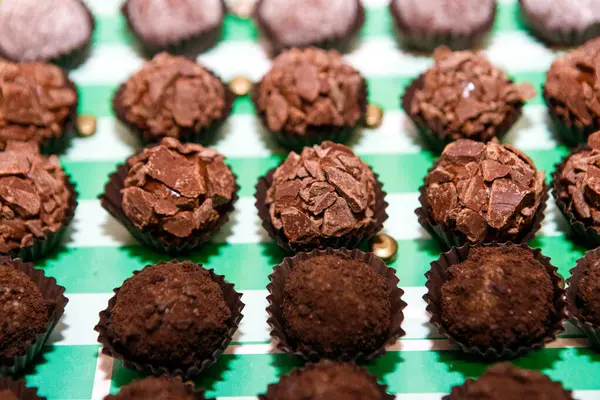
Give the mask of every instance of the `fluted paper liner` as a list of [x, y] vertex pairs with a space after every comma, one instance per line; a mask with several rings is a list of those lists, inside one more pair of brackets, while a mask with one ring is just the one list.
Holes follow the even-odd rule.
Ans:
[[46, 400], [46, 397], [41, 397], [37, 395], [38, 389], [36, 388], [31, 388], [27, 387], [24, 380], [14, 380], [9, 377], [0, 378], [0, 391], [7, 390], [13, 392], [18, 400]]
[[[489, 361], [501, 359], [511, 359], [542, 348], [549, 342], [555, 340], [557, 335], [564, 331], [563, 323], [566, 319], [566, 309], [564, 281], [557, 273], [557, 268], [552, 265], [549, 258], [542, 255], [539, 249], [533, 249], [525, 244], [501, 243], [493, 243], [476, 245], [466, 244], [460, 247], [454, 247], [448, 251], [441, 254], [439, 259], [431, 263], [431, 268], [425, 275], [427, 279], [426, 286], [428, 290], [423, 298], [427, 304], [426, 310], [430, 313], [430, 323], [436, 327], [442, 335], [446, 336], [454, 344], [464, 352], [481, 357]], [[518, 246], [531, 252], [536, 260], [542, 264], [550, 276], [554, 287], [553, 303], [554, 307], [550, 323], [547, 327], [546, 333], [542, 338], [537, 338], [529, 343], [522, 343], [516, 346], [496, 348], [492, 347], [468, 346], [458, 338], [451, 335], [446, 329], [442, 322], [441, 317], [442, 308], [441, 303], [441, 287], [449, 278], [449, 269], [455, 265], [461, 263], [467, 259], [470, 249], [477, 246], [490, 246], [499, 247]]]
[[581, 309], [578, 307], [576, 299], [579, 288], [579, 282], [588, 265], [597, 261], [600, 257], [600, 247], [587, 251], [583, 257], [578, 260], [575, 266], [570, 270], [571, 276], [567, 281], [568, 285], [566, 293], [567, 305], [567, 313], [570, 321], [584, 332], [589, 339], [591, 345], [596, 351], [600, 351], [600, 327], [581, 319]]
[[129, 170], [127, 163], [118, 166], [116, 171], [110, 175], [109, 180], [105, 186], [104, 193], [99, 196], [102, 207], [106, 210], [119, 222], [143, 245], [162, 253], [177, 255], [191, 252], [210, 240], [212, 236], [220, 230], [223, 224], [229, 220], [229, 215], [234, 209], [234, 205], [238, 198], [239, 185], [237, 183], [237, 176], [233, 173], [234, 179], [236, 182], [232, 199], [228, 204], [222, 206], [219, 210], [220, 217], [213, 228], [198, 232], [195, 231], [187, 238], [175, 241], [171, 241], [158, 235], [155, 231], [144, 231], [135, 226], [126, 215], [122, 207], [122, 202], [123, 196], [120, 190], [124, 189], [124, 182]]
[[60, 243], [61, 243], [67, 229], [74, 217], [76, 209], [78, 204], [77, 199], [79, 195], [74, 184], [71, 181], [69, 175], [65, 174], [65, 184], [69, 193], [69, 203], [61, 227], [56, 232], [46, 231], [43, 238], [34, 238], [32, 244], [27, 246], [14, 249], [5, 254], [15, 258], [19, 258], [25, 261], [31, 261], [38, 260], [43, 258], [57, 248]]
[[64, 296], [65, 288], [58, 285], [54, 278], [46, 276], [43, 270], [34, 268], [33, 264], [28, 262], [24, 262], [20, 259], [12, 259], [7, 256], [0, 256], [0, 264], [9, 264], [18, 270], [26, 274], [35, 284], [39, 289], [45, 301], [49, 303], [48, 318], [45, 331], [39, 334], [29, 343], [28, 347], [24, 353], [9, 359], [0, 359], [0, 374], [14, 374], [33, 362], [36, 357], [41, 351], [44, 345], [64, 312], [68, 299]]
[[[387, 385], [379, 383], [377, 378], [369, 373], [366, 369], [360, 367], [355, 364], [346, 364], [355, 371], [366, 376], [369, 381], [376, 385], [380, 393], [380, 400], [391, 400], [395, 399], [395, 396], [387, 392]], [[307, 371], [314, 369], [316, 365], [315, 363], [309, 363], [303, 367], [295, 369], [288, 374], [281, 376], [279, 381], [285, 377], [296, 377]], [[262, 394], [258, 396], [259, 400], [278, 400], [275, 396], [275, 391], [278, 383], [273, 383], [268, 386], [266, 393]]]
[[[431, 127], [426, 120], [418, 116], [413, 116], [411, 112], [411, 106], [412, 100], [417, 90], [421, 89], [424, 85], [424, 73], [412, 81], [410, 85], [406, 88], [401, 100], [402, 107], [407, 115], [415, 125], [417, 132], [429, 150], [439, 154], [444, 150], [445, 146], [456, 140], [449, 136], [441, 137], [442, 126], [437, 126]], [[512, 107], [502, 121], [496, 128], [496, 132], [495, 137], [501, 140], [518, 120], [522, 114], [522, 106]], [[484, 142], [490, 141], [493, 137], [485, 141], [465, 136], [464, 138]]]
[[[94, 328], [99, 334], [98, 340], [102, 347], [102, 353], [121, 361], [126, 368], [133, 369], [144, 374], [178, 376], [184, 379], [192, 379], [216, 363], [219, 358], [225, 351], [232, 339], [243, 317], [242, 311], [245, 305], [241, 300], [242, 295], [235, 290], [234, 285], [226, 281], [223, 276], [215, 273], [213, 269], [208, 269], [211, 279], [220, 286], [225, 301], [232, 314], [227, 324], [227, 330], [220, 345], [209, 358], [196, 359], [192, 366], [180, 366], [175, 368], [157, 363], [151, 363], [137, 360], [135, 356], [126, 353], [126, 349], [111, 341], [107, 333], [107, 329], [112, 309], [115, 305], [120, 288], [114, 288], [115, 295], [109, 300], [107, 308], [99, 313], [99, 322]], [[199, 268], [203, 268], [201, 264], [197, 264]], [[140, 272], [135, 270], [134, 275]], [[157, 263], [162, 265], [164, 262]]]
[[551, 122], [553, 126], [553, 131], [564, 144], [570, 147], [576, 147], [579, 145], [585, 145], [587, 142], [588, 136], [597, 131], [600, 130], [600, 125], [594, 123], [591, 125], [583, 126], [578, 123], [579, 121], [573, 118], [568, 121], [564, 120], [556, 113], [551, 99], [547, 94], [543, 87], [542, 88], [543, 97], [548, 109], [548, 113], [551, 118]]
[[[372, 253], [365, 253], [359, 250], [337, 249], [328, 248], [324, 250], [314, 250], [309, 253], [304, 252], [284, 259], [282, 263], [276, 266], [269, 278], [270, 282], [267, 287], [269, 294], [267, 298], [269, 305], [266, 310], [269, 316], [267, 322], [271, 328], [271, 336], [277, 343], [277, 348], [284, 352], [298, 356], [310, 361], [316, 361], [321, 358], [328, 358], [340, 361], [365, 362], [384, 354], [387, 346], [393, 345], [405, 333], [401, 326], [404, 319], [403, 309], [408, 305], [401, 298], [404, 292], [398, 285], [399, 281], [394, 270], [390, 268], [380, 259]], [[337, 255], [366, 263], [370, 267], [387, 280], [390, 293], [391, 309], [391, 324], [386, 338], [382, 340], [381, 344], [378, 348], [367, 353], [358, 350], [356, 354], [340, 353], [322, 353], [305, 344], [301, 345], [290, 341], [284, 329], [282, 305], [284, 288], [286, 280], [294, 266], [301, 262], [311, 258], [325, 255]]]
[[[438, 243], [444, 250], [460, 246], [468, 242], [466, 236], [461, 232], [457, 230], [452, 230], [447, 228], [441, 224], [436, 223], [432, 217], [426, 194], [426, 184], [424, 183], [419, 189], [419, 201], [421, 206], [415, 210], [419, 223]], [[498, 241], [501, 242], [526, 243], [533, 239], [536, 233], [540, 228], [545, 216], [545, 211], [549, 195], [549, 188], [545, 182], [541, 202], [535, 214], [529, 229], [524, 230], [511, 240], [499, 240], [500, 232], [488, 226], [488, 237], [490, 232], [494, 233], [492, 237], [483, 241], [485, 243]], [[437, 161], [428, 171], [427, 176], [437, 165]]]

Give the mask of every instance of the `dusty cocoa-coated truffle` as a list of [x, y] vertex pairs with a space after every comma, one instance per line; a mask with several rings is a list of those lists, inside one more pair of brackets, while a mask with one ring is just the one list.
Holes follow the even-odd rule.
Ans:
[[125, 281], [116, 294], [116, 301], [110, 312], [107, 328], [108, 337], [115, 347], [121, 349], [125, 356], [138, 362], [155, 364], [184, 369], [193, 365], [195, 361], [201, 360], [211, 357], [213, 352], [218, 349], [227, 332], [227, 324], [232, 314], [225, 301], [220, 285], [212, 280], [209, 271], [189, 261], [178, 262], [174, 260], [148, 266]]
[[210, 71], [194, 61], [184, 57], [160, 53], [129, 78], [120, 88], [114, 96], [113, 105], [116, 115], [146, 142], [156, 142], [165, 137], [171, 137], [184, 141], [203, 141], [210, 131], [218, 128], [230, 112], [229, 92], [224, 83]]
[[122, 208], [125, 214], [134, 225], [141, 230], [153, 232], [167, 241], [176, 242], [213, 229], [221, 216], [232, 202], [236, 188], [233, 174], [224, 161], [224, 157], [215, 150], [191, 143], [183, 144], [173, 138], [164, 138], [158, 146], [147, 148], [128, 160], [129, 171], [124, 183]]
[[348, 363], [338, 363], [328, 360], [323, 360], [318, 363], [295, 371], [282, 377], [279, 382], [271, 386], [266, 394], [260, 397], [265, 400], [366, 400], [378, 400], [387, 399], [386, 395], [378, 385], [376, 379], [355, 365]]
[[266, 201], [270, 209], [271, 222], [275, 229], [282, 231], [288, 240], [293, 243], [318, 244], [320, 239], [349, 235], [375, 223], [374, 217], [375, 195], [375, 176], [369, 167], [346, 146], [325, 141], [320, 145], [305, 148], [300, 155], [291, 151], [285, 162], [279, 166], [273, 175], [273, 182], [267, 193]]
[[572, 277], [571, 285], [568, 290], [570, 291], [574, 290], [574, 293], [569, 293], [567, 298], [571, 298], [574, 302], [573, 307], [576, 311], [576, 317], [582, 321], [587, 322], [595, 326], [600, 326], [600, 259], [594, 258], [588, 260], [586, 267]]
[[161, 400], [199, 400], [205, 398], [203, 394], [196, 393], [192, 385], [183, 383], [181, 379], [163, 376], [161, 377], [150, 377], [135, 381], [121, 388], [118, 394], [105, 396], [105, 400], [144, 400], [148, 399]]
[[34, 341], [37, 335], [43, 333], [46, 329], [50, 304], [45, 300], [40, 290], [30, 277], [7, 262], [0, 265], [0, 287], [4, 288], [0, 292], [0, 330], [0, 360], [10, 360], [16, 356], [24, 354]]
[[430, 218], [447, 229], [463, 233], [469, 242], [490, 241], [494, 240], [518, 242], [531, 228], [536, 214], [543, 200], [545, 191], [544, 175], [543, 171], [536, 171], [535, 165], [527, 156], [511, 146], [501, 145], [494, 140], [486, 144], [466, 139], [461, 139], [446, 146], [440, 158], [425, 179], [426, 200], [430, 209]]
[[17, 62], [48, 61], [84, 48], [90, 41], [94, 25], [92, 15], [82, 0], [54, 0], [50, 1], [28, 0], [0, 2], [0, 57]]
[[3, 390], [0, 390], [0, 400], [18, 400], [18, 398], [15, 393], [11, 390], [7, 389]]
[[554, 308], [553, 301], [554, 291], [551, 277], [545, 266], [535, 259], [532, 251], [513, 245], [505, 246], [475, 247], [471, 249], [465, 261], [450, 268], [448, 280], [441, 286], [441, 317], [442, 325], [452, 337], [469, 347], [506, 348], [522, 345], [526, 346], [544, 337], [548, 330]]
[[421, 129], [426, 129], [441, 139], [457, 140], [463, 138], [486, 142], [508, 130], [504, 125], [506, 120], [513, 119], [513, 115], [519, 112], [525, 102], [534, 96], [535, 92], [530, 84], [515, 85], [502, 70], [492, 65], [484, 54], [468, 51], [451, 51], [444, 46], [434, 52], [434, 66], [427, 70], [418, 80], [419, 84], [413, 92], [405, 94], [411, 97], [406, 99], [405, 110]]
[[315, 48], [292, 49], [283, 53], [276, 58], [271, 69], [262, 79], [254, 97], [257, 110], [262, 117], [267, 127], [273, 132], [282, 132], [308, 138], [315, 135], [315, 130], [354, 128], [364, 119], [366, 108], [366, 83], [358, 71], [344, 62], [340, 54], [334, 50], [327, 51]]
[[509, 363], [500, 363], [491, 367], [476, 380], [467, 379], [463, 385], [454, 387], [449, 395], [445, 396], [442, 400], [494, 400], [517, 399], [540, 400], [569, 400], [573, 398], [570, 391], [566, 391], [560, 382], [555, 382], [545, 375], [537, 371], [521, 369], [516, 367]]
[[40, 155], [36, 142], [22, 142], [8, 141], [5, 150], [0, 152], [0, 253], [7, 253], [14, 249], [31, 245], [36, 238], [43, 238], [47, 233], [56, 232], [64, 226], [66, 215], [69, 208], [72, 194], [67, 186], [67, 179], [56, 156], [45, 157]]
[[[68, 133], [67, 130], [72, 128], [72, 123], [75, 115], [78, 98], [77, 92], [74, 86], [69, 80], [65, 72], [55, 65], [39, 63], [19, 64], [0, 60], [0, 125], [0, 148], [4, 148], [8, 140], [23, 141], [33, 141], [42, 144], [51, 139], [59, 138]], [[20, 2], [9, 1], [2, 4], [15, 4]]]
[[346, 258], [340, 255], [323, 255], [310, 258], [297, 264], [291, 271], [285, 282], [282, 303], [284, 329], [290, 342], [297, 343], [300, 351], [314, 350], [321, 354], [338, 356], [345, 354], [352, 356], [360, 352], [367, 354], [379, 348], [387, 338], [391, 323], [391, 303], [388, 282], [371, 267], [363, 262]]

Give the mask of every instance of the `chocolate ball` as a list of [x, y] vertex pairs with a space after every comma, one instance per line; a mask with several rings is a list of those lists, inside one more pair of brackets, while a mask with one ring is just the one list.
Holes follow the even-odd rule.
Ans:
[[502, 246], [474, 247], [470, 250], [466, 260], [451, 267], [448, 271], [448, 277], [441, 287], [441, 318], [442, 325], [452, 338], [468, 347], [491, 348], [498, 349], [522, 346], [526, 347], [541, 340], [546, 336], [555, 311], [554, 302], [554, 288], [551, 275], [543, 264], [534, 257], [533, 251], [516, 245]]
[[535, 220], [543, 201], [546, 190], [543, 171], [537, 171], [532, 161], [523, 153], [509, 145], [500, 145], [495, 139], [486, 144], [470, 140], [462, 139], [447, 145], [440, 158], [425, 179], [425, 198], [431, 219], [445, 229], [463, 236], [468, 242], [491, 241], [521, 241], [529, 235], [534, 227]]
[[165, 53], [160, 53], [146, 63], [121, 86], [113, 98], [113, 106], [116, 116], [131, 129], [145, 142], [157, 142], [166, 136], [189, 142], [207, 142], [211, 140], [214, 133], [230, 113], [232, 97], [226, 85], [212, 72], [190, 59]]
[[376, 379], [355, 365], [348, 363], [338, 363], [327, 360], [323, 360], [316, 364], [300, 369], [295, 370], [291, 374], [281, 377], [278, 383], [270, 386], [267, 393], [259, 398], [266, 400], [328, 400], [333, 399], [356, 400], [382, 400], [392, 398], [392, 396], [385, 393], [377, 383]]
[[391, 324], [391, 308], [390, 291], [387, 280], [366, 263], [339, 255], [318, 255], [303, 261], [294, 266], [284, 284], [282, 307], [284, 327], [289, 343], [295, 343], [300, 351], [309, 353], [313, 350], [325, 357], [340, 357], [345, 354], [351, 358], [359, 353], [368, 354], [378, 349], [385, 343]]
[[[588, 323], [595, 327], [600, 327], [600, 260], [595, 251], [590, 251], [578, 263], [576, 269], [572, 270], [572, 274], [567, 291], [567, 297], [569, 304], [569, 309], [573, 316], [580, 320], [581, 322]], [[579, 265], [583, 260], [583, 265]]]
[[194, 391], [194, 387], [188, 384], [184, 384], [181, 379], [163, 376], [161, 377], [150, 377], [135, 381], [121, 388], [118, 394], [105, 397], [105, 400], [144, 400], [148, 399], [163, 400], [200, 400], [205, 398], [203, 394]]
[[358, 235], [377, 224], [375, 212], [376, 200], [376, 179], [370, 168], [346, 146], [329, 142], [324, 142], [313, 147], [305, 147], [301, 154], [291, 152], [285, 161], [275, 171], [272, 177], [272, 183], [266, 194], [266, 203], [269, 207], [270, 221], [275, 230], [282, 233], [288, 242], [294, 244], [302, 244], [308, 247], [322, 247], [324, 242], [333, 238], [347, 238]]
[[129, 169], [122, 191], [122, 208], [125, 214], [134, 225], [143, 232], [150, 232], [170, 243], [179, 243], [191, 237], [196, 237], [215, 229], [223, 215], [230, 211], [236, 189], [234, 175], [224, 161], [224, 157], [215, 150], [191, 143], [183, 144], [173, 138], [165, 138], [159, 145], [145, 149], [128, 160]]
[[51, 304], [45, 300], [39, 288], [28, 275], [14, 267], [11, 262], [7, 261], [0, 264], [0, 287], [4, 288], [0, 292], [0, 320], [4, 322], [0, 326], [0, 360], [9, 361], [18, 356], [23, 355], [35, 340], [37, 335], [44, 332], [49, 318], [49, 308]]
[[209, 271], [189, 261], [178, 262], [174, 260], [170, 262], [162, 262], [145, 268], [126, 280], [116, 294], [114, 305], [108, 309], [107, 334], [108, 340], [129, 359], [138, 362], [175, 368], [185, 369], [212, 356], [226, 337], [228, 326], [232, 313], [228, 307], [219, 284], [213, 280]]
[[475, 380], [469, 379], [462, 385], [454, 387], [449, 395], [445, 396], [442, 400], [479, 400], [483, 399], [490, 400], [517, 399], [540, 400], [569, 400], [573, 398], [570, 391], [566, 391], [561, 383], [552, 381], [549, 377], [537, 371], [520, 369], [509, 363], [501, 363], [490, 367], [482, 376]]
[[24, 142], [8, 141], [5, 150], [0, 152], [0, 252], [5, 254], [19, 248], [33, 245], [35, 240], [57, 232], [65, 225], [73, 194], [67, 185], [68, 181], [56, 155], [45, 157], [39, 154], [39, 150], [36, 142]]

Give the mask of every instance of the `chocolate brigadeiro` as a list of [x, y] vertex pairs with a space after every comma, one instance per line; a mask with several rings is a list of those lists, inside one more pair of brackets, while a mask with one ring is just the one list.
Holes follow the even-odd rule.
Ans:
[[402, 98], [402, 107], [415, 124], [426, 145], [434, 151], [441, 152], [447, 143], [463, 138], [486, 142], [494, 138], [502, 138], [519, 118], [524, 104], [536, 94], [530, 84], [514, 84], [502, 70], [492, 65], [483, 54], [469, 51], [452, 52], [446, 47], [440, 47], [434, 53], [435, 65], [413, 81], [407, 88]]
[[564, 330], [562, 324], [565, 319], [564, 282], [550, 263], [550, 259], [525, 244], [494, 244], [479, 246], [466, 244], [442, 254], [439, 259], [431, 264], [431, 269], [426, 274], [428, 291], [424, 297], [428, 305], [427, 310], [431, 315], [431, 323], [452, 340], [465, 352], [491, 359], [516, 357], [530, 351], [542, 348], [544, 344], [555, 339], [556, 335]]
[[190, 251], [207, 242], [214, 233], [218, 231], [233, 210], [239, 188], [235, 181], [235, 176], [224, 162], [225, 158], [215, 150], [191, 143], [183, 144], [173, 138], [165, 138], [157, 145], [146, 148], [130, 158], [111, 175], [103, 193], [100, 197], [102, 206], [130, 231], [139, 242], [158, 251], [177, 254]]
[[543, 87], [544, 98], [556, 127], [555, 131], [561, 140], [569, 146], [575, 146], [586, 142], [588, 136], [600, 129], [600, 81], [596, 80], [596, 75], [600, 69], [600, 38], [587, 42], [582, 46], [554, 60], [546, 76], [546, 81]]
[[600, 35], [600, 9], [596, 0], [519, 0], [522, 15], [533, 34], [550, 45], [556, 45], [569, 46], [582, 44], [587, 40]]
[[318, 144], [324, 140], [329, 140], [339, 143], [346, 142], [364, 121], [367, 107], [367, 86], [365, 80], [356, 69], [345, 63], [340, 54], [333, 50], [327, 51], [315, 48], [293, 49], [284, 52], [275, 59], [272, 68], [255, 87], [253, 94], [254, 105], [262, 121], [277, 141], [287, 148], [297, 150], [306, 145]]
[[299, 254], [292, 258], [285, 258], [281, 264], [275, 267], [268, 286], [269, 293], [268, 322], [272, 329], [271, 336], [277, 340], [279, 349], [313, 361], [323, 358], [360, 362], [369, 360], [384, 353], [387, 345], [393, 344], [405, 332], [400, 328], [404, 317], [402, 311], [406, 305], [401, 298], [404, 292], [398, 286], [398, 280], [393, 269], [387, 267], [383, 261], [371, 253], [364, 253], [358, 250], [328, 249]]
[[271, 53], [276, 54], [287, 48], [316, 46], [326, 48], [335, 48], [342, 51], [350, 48], [354, 37], [364, 23], [364, 9], [360, 0], [318, 0], [314, 1], [298, 0], [258, 0], [254, 12], [254, 17], [259, 28], [263, 35], [267, 39]]
[[74, 186], [64, 172], [56, 156], [45, 157], [40, 155], [36, 143], [7, 141], [5, 150], [0, 152], [0, 253], [15, 256], [29, 260], [41, 258], [55, 248], [60, 242], [66, 228], [73, 218], [77, 202], [77, 193]]
[[241, 295], [234, 290], [234, 286], [215, 273], [189, 261], [172, 260], [147, 266], [126, 280], [109, 301], [108, 308], [100, 313], [100, 321], [95, 328], [99, 333], [99, 341], [103, 346], [103, 353], [123, 361], [124, 366], [148, 374], [160, 375], [165, 374], [182, 376], [186, 379], [191, 379], [215, 363], [228, 345], [242, 318], [241, 311], [245, 305], [241, 302]]
[[386, 392], [386, 386], [378, 384], [377, 378], [371, 375], [365, 370], [352, 363], [339, 363], [328, 360], [323, 360], [316, 364], [310, 364], [304, 368], [296, 369], [289, 374], [282, 376], [278, 382], [269, 386], [266, 394], [258, 396], [260, 400], [383, 400], [393, 400], [394, 396]]
[[256, 205], [263, 226], [282, 248], [292, 252], [305, 251], [316, 248], [355, 248], [364, 240], [370, 239], [383, 227], [383, 223], [387, 218], [385, 196], [380, 183], [370, 168], [346, 146], [326, 141], [319, 145], [305, 147], [301, 154], [291, 152], [283, 163], [260, 179], [256, 187]]
[[149, 399], [162, 400], [205, 400], [204, 392], [199, 391], [195, 391], [193, 385], [181, 382], [181, 379], [164, 376], [160, 377], [149, 377], [135, 381], [121, 388], [118, 394], [105, 396], [104, 400], [145, 400]]
[[[60, 153], [67, 147], [72, 136], [77, 112], [78, 96], [76, 87], [68, 78], [65, 72], [58, 67], [50, 64], [37, 63], [19, 64], [6, 61], [0, 59], [0, 125], [0, 148], [5, 148], [7, 140], [26, 141], [35, 141], [40, 145], [44, 153]], [[6, 1], [0, 5], [0, 9], [7, 4], [16, 4], [20, 1]]]
[[[39, 353], [64, 311], [65, 304], [69, 301], [64, 295], [65, 288], [57, 285], [56, 280], [45, 276], [44, 271], [35, 269], [31, 263], [26, 263], [19, 259], [13, 259], [3, 255], [0, 259], [0, 285], [3, 289], [0, 293], [0, 339], [0, 374], [13, 374], [30, 364]], [[0, 382], [0, 390], [3, 388]]]
[[24, 380], [14, 380], [9, 377], [0, 378], [0, 400], [46, 400], [46, 398], [38, 396], [38, 389], [26, 387], [26, 384]]
[[497, 241], [504, 242], [527, 243], [540, 228], [548, 195], [543, 171], [537, 171], [532, 161], [523, 153], [511, 146], [501, 145], [494, 139], [486, 144], [465, 139], [461, 139], [448, 145], [425, 178], [425, 184], [421, 187], [419, 200], [422, 207], [415, 210], [421, 225], [444, 247], [458, 246], [468, 242], [472, 243]]
[[553, 177], [552, 185], [553, 189], [552, 193], [556, 200], [559, 208], [569, 223], [575, 236], [591, 248], [595, 248], [600, 245], [600, 131], [588, 136], [588, 144], [580, 146], [563, 159], [561, 163], [557, 165]]
[[144, 51], [151, 55], [163, 50], [173, 53], [178, 53], [193, 56], [211, 47], [220, 39], [226, 8], [223, 0], [177, 0], [173, 1], [157, 0], [127, 0], [121, 8], [130, 28], [139, 41]]
[[491, 29], [496, 13], [496, 0], [392, 0], [389, 7], [395, 21], [401, 41], [409, 48], [418, 50], [431, 51], [439, 46], [444, 45], [456, 50], [469, 49], [477, 45]]
[[225, 84], [213, 73], [189, 58], [161, 53], [156, 56], [120, 86], [113, 98], [113, 108], [117, 117], [134, 132], [143, 143], [157, 142], [164, 137], [175, 138], [183, 142], [210, 143], [225, 120], [230, 114], [234, 97]]
[[0, 58], [18, 62], [48, 61], [53, 60], [66, 67], [74, 67], [81, 63], [89, 53], [90, 43], [94, 26], [94, 21], [91, 13], [83, 1], [79, 0], [54, 0], [50, 1], [28, 0], [18, 0], [0, 2]]
[[515, 399], [542, 400], [569, 400], [573, 399], [570, 391], [565, 390], [560, 382], [553, 381], [547, 376], [537, 371], [520, 369], [507, 362], [494, 365], [476, 380], [467, 379], [463, 385], [453, 387], [451, 393], [443, 398], [443, 400], [492, 400]]

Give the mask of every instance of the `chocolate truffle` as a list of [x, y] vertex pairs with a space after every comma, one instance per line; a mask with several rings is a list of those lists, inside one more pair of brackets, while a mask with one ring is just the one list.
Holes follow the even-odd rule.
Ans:
[[353, 36], [360, 30], [364, 21], [364, 10], [360, 0], [315, 0], [311, 1], [301, 0], [258, 0], [254, 13], [259, 28], [269, 43], [273, 53], [277, 53], [287, 48], [315, 46], [322, 47], [335, 47], [339, 49], [346, 49], [352, 41]]
[[322, 357], [352, 359], [360, 353], [366, 355], [377, 350], [387, 341], [391, 325], [391, 303], [390, 288], [385, 277], [378, 274], [374, 268], [362, 261], [341, 254], [337, 255], [317, 255], [300, 262], [293, 267], [285, 281], [281, 308], [283, 313], [283, 327], [289, 343], [302, 353], [309, 354], [314, 351]]
[[485, 349], [493, 348], [499, 352], [505, 348], [528, 347], [542, 340], [546, 336], [551, 325], [555, 309], [553, 302], [554, 292], [552, 277], [545, 265], [536, 259], [532, 250], [512, 245], [504, 246], [473, 247], [464, 261], [449, 267], [447, 280], [442, 284], [439, 297], [441, 302], [440, 313], [441, 325], [453, 339], [464, 346]]
[[[78, 97], [76, 89], [63, 70], [53, 65], [40, 63], [18, 64], [0, 60], [0, 126], [0, 148], [5, 148], [7, 140], [28, 141], [35, 141], [47, 152], [58, 152], [63, 150], [67, 143], [72, 131], [77, 109]], [[0, 9], [6, 4], [15, 4], [19, 1], [8, 1], [1, 4]]]
[[129, 168], [122, 190], [122, 210], [131, 223], [140, 231], [149, 233], [168, 243], [182, 243], [214, 231], [231, 210], [237, 188], [234, 175], [224, 161], [224, 157], [215, 150], [191, 143], [183, 144], [173, 138], [166, 138], [161, 141], [159, 145], [147, 148], [129, 159], [127, 163]]
[[435, 64], [422, 75], [413, 81], [404, 94], [402, 101], [403, 108], [416, 125], [426, 142], [436, 151], [441, 151], [446, 143], [463, 138], [486, 142], [495, 137], [502, 137], [510, 128], [521, 114], [521, 110], [525, 102], [534, 96], [535, 92], [529, 84], [517, 85], [512, 82], [501, 69], [495, 68], [483, 54], [467, 51], [452, 52], [447, 47], [440, 47], [434, 53]]
[[569, 46], [582, 44], [587, 40], [600, 35], [600, 9], [596, 0], [519, 0], [523, 17], [532, 33], [548, 44], [553, 45], [564, 45]]
[[199, 392], [195, 392], [192, 385], [183, 383], [181, 379], [164, 376], [160, 377], [150, 377], [135, 381], [121, 388], [118, 394], [105, 396], [105, 400], [144, 400], [148, 399], [161, 400], [201, 400], [205, 399], [204, 395]]
[[[268, 225], [281, 240], [293, 247], [313, 248], [335, 246], [344, 247], [354, 238], [372, 235], [382, 223], [380, 215], [376, 211], [380, 202], [376, 189], [377, 183], [375, 176], [369, 167], [346, 146], [325, 141], [320, 145], [304, 148], [301, 154], [291, 152], [285, 161], [272, 174], [270, 184], [266, 192], [265, 206], [268, 210], [268, 216], [261, 215], [262, 218], [268, 218]], [[261, 210], [262, 205], [257, 203]]]
[[232, 319], [232, 311], [228, 306], [221, 287], [211, 272], [189, 261], [178, 262], [174, 260], [146, 267], [126, 280], [110, 302], [107, 311], [106, 332], [108, 342], [129, 361], [163, 367], [170, 371], [181, 369], [184, 375], [187, 369], [213, 357], [214, 353], [227, 341], [228, 329]]
[[19, 400], [16, 395], [12, 390], [6, 389], [4, 390], [0, 390], [0, 400]]
[[161, 53], [157, 55], [124, 83], [116, 93], [113, 99], [113, 107], [116, 115], [124, 123], [144, 142], [156, 142], [165, 137], [171, 137], [187, 142], [209, 143], [218, 129], [231, 112], [232, 96], [225, 84], [210, 71], [188, 58]]
[[378, 385], [376, 378], [370, 375], [364, 370], [351, 363], [338, 363], [328, 360], [323, 360], [316, 364], [312, 364], [304, 368], [294, 370], [291, 374], [283, 376], [276, 384], [270, 385], [266, 394], [258, 397], [262, 400], [333, 400], [339, 399], [350, 400], [386, 400], [393, 399], [393, 396], [386, 393], [384, 387]]
[[546, 76], [546, 81], [543, 87], [544, 98], [549, 109], [550, 114], [558, 126], [557, 132], [564, 143], [573, 146], [586, 142], [587, 136], [600, 129], [600, 81], [596, 80], [596, 75], [600, 69], [600, 38], [590, 41], [570, 52], [554, 60]]
[[442, 44], [456, 50], [473, 48], [489, 31], [495, 18], [496, 8], [496, 0], [391, 0], [390, 5], [390, 10], [393, 15], [403, 43], [410, 48], [420, 50], [431, 51]]
[[424, 194], [420, 199], [423, 207], [416, 212], [425, 211], [426, 217], [419, 220], [427, 230], [435, 229], [432, 233], [437, 238], [448, 242], [444, 235], [450, 235], [469, 242], [492, 241], [510, 241], [517, 242], [526, 241], [539, 227], [540, 218], [537, 213], [542, 213], [546, 198], [546, 188], [543, 171], [537, 171], [532, 161], [524, 154], [511, 146], [501, 145], [494, 140], [485, 144], [465, 139], [461, 139], [448, 145], [425, 179]]
[[549, 377], [537, 371], [520, 369], [509, 363], [501, 363], [490, 367], [478, 380], [467, 379], [463, 385], [454, 387], [449, 395], [445, 396], [442, 400], [492, 400], [515, 399], [542, 400], [569, 400], [573, 399], [571, 392], [564, 389], [561, 383], [552, 381]]
[[326, 51], [315, 48], [292, 49], [283, 53], [276, 58], [271, 69], [263, 78], [255, 91], [253, 96], [256, 109], [264, 123], [278, 141], [287, 147], [296, 149], [305, 145], [317, 144], [324, 140], [340, 142], [346, 141], [365, 118], [366, 108], [366, 82], [357, 70], [344, 62], [340, 54], [332, 50]]
[[573, 271], [577, 272], [570, 281], [570, 285], [567, 291], [570, 302], [570, 310], [575, 310], [575, 317], [596, 327], [600, 327], [600, 258], [587, 256], [584, 265], [581, 269]]
[[94, 26], [93, 18], [85, 3], [80, 0], [54, 0], [50, 1], [28, 0], [0, 1], [0, 57], [17, 62], [48, 61], [66, 56], [73, 57], [73, 61], [80, 62], [83, 55], [74, 53], [85, 53], [90, 42]]
[[52, 305], [45, 300], [39, 288], [29, 276], [17, 268], [7, 259], [1, 259], [0, 264], [0, 285], [3, 289], [0, 293], [0, 332], [0, 360], [2, 364], [11, 364], [14, 357], [24, 355], [35, 340], [37, 335], [43, 333], [46, 329], [46, 325], [49, 319], [49, 309]]
[[57, 233], [70, 222], [74, 209], [74, 195], [67, 177], [62, 169], [56, 156], [45, 157], [41, 155], [35, 142], [20, 142], [8, 141], [5, 150], [0, 152], [0, 253], [6, 254], [26, 247], [33, 246], [36, 240], [47, 238]]
[[157, 0], [127, 0], [123, 6], [122, 11], [126, 18], [130, 28], [148, 53], [155, 53], [163, 49], [172, 52], [182, 52], [190, 55], [194, 55], [216, 43], [219, 38], [226, 10], [223, 0], [177, 0], [173, 1]]

